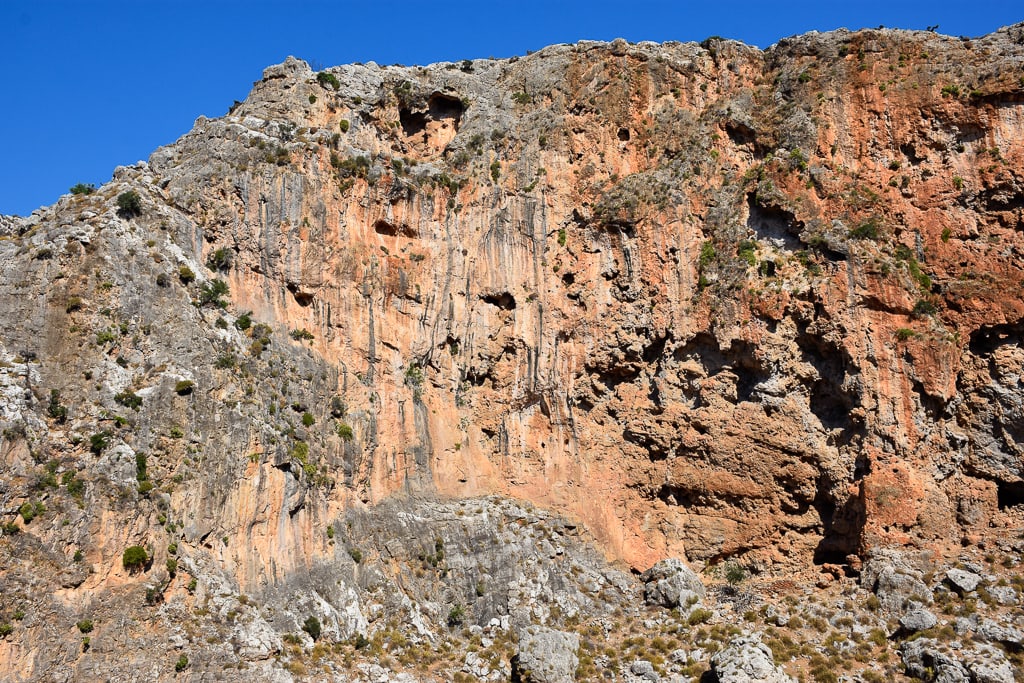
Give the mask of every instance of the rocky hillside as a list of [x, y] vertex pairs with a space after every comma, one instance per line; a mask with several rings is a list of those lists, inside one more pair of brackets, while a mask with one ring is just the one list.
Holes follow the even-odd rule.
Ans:
[[1024, 24], [975, 39], [891, 30], [805, 34], [762, 51], [735, 42], [559, 44], [520, 58], [403, 67], [353, 64], [316, 72], [296, 58], [266, 70], [247, 98], [97, 189], [84, 186], [28, 217], [0, 217], [0, 524], [0, 678], [7, 680], [572, 680], [896, 680], [1011, 681], [1022, 674], [1024, 475]]

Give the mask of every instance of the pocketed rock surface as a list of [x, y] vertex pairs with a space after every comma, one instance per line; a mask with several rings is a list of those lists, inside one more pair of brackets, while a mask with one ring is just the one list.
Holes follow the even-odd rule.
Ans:
[[88, 680], [508, 680], [527, 629], [550, 629], [578, 649], [551, 664], [583, 680], [694, 680], [728, 666], [820, 681], [942, 676], [1004, 681], [1021, 677], [1024, 498], [1024, 297], [1024, 24], [972, 39], [889, 29], [797, 35], [762, 51], [736, 42], [557, 44], [524, 57], [415, 66], [344, 65], [316, 73], [296, 58], [268, 68], [246, 99], [86, 195], [68, 195], [27, 217], [0, 216], [0, 678], [15, 681]]

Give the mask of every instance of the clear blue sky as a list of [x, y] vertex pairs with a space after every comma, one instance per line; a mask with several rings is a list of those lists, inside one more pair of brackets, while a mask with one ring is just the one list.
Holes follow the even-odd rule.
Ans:
[[109, 180], [114, 167], [147, 158], [151, 151], [189, 131], [196, 116], [222, 116], [235, 99], [243, 99], [264, 68], [292, 54], [323, 66], [370, 60], [383, 64], [421, 64], [444, 60], [521, 55], [552, 43], [622, 37], [632, 41], [700, 40], [716, 34], [765, 48], [782, 37], [813, 30], [886, 26], [921, 29], [937, 23], [944, 34], [977, 36], [1024, 19], [1022, 2], [987, 0], [878, 0], [777, 2], [737, 0], [621, 0], [496, 2], [488, 0], [349, 1], [177, 0], [0, 0], [0, 51], [5, 69], [0, 100], [3, 153], [0, 165], [0, 213], [26, 214], [55, 200], [77, 182], [101, 184]]

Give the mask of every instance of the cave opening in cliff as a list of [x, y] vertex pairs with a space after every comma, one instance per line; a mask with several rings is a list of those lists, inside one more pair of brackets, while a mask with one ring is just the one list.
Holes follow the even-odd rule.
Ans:
[[416, 237], [415, 231], [409, 226], [405, 224], [395, 224], [382, 218], [376, 220], [373, 225], [374, 231], [380, 235], [392, 237], [400, 236], [409, 237]]
[[404, 135], [408, 137], [426, 133], [428, 121], [435, 121], [448, 122], [457, 133], [465, 107], [459, 98], [438, 92], [434, 92], [428, 99], [426, 110], [412, 108], [408, 106], [399, 107], [399, 119]]
[[502, 292], [498, 293], [481, 295], [481, 298], [484, 302], [497, 307], [503, 310], [514, 310], [517, 305], [515, 298], [510, 292]]
[[794, 214], [779, 207], [762, 205], [758, 200], [756, 193], [751, 192], [747, 194], [748, 214], [747, 227], [753, 231], [759, 239], [769, 242], [779, 248], [795, 251], [801, 249], [801, 244], [797, 236], [803, 228], [803, 223], [797, 220]]
[[1004, 509], [1014, 507], [1024, 506], [1024, 482], [997, 482], [997, 504], [999, 509]]

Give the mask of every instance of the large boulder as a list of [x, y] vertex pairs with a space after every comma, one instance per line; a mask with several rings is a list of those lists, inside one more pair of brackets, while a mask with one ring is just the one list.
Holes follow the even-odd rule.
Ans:
[[530, 626], [519, 631], [519, 651], [513, 662], [513, 680], [518, 680], [522, 683], [572, 683], [575, 679], [575, 673], [578, 663], [579, 635], [538, 626]]
[[711, 660], [711, 671], [718, 683], [796, 683], [794, 679], [774, 664], [772, 653], [768, 646], [762, 643], [757, 635], [737, 637], [724, 649], [715, 654]]
[[932, 592], [923, 581], [923, 574], [912, 559], [898, 551], [889, 549], [877, 549], [864, 564], [860, 579], [861, 585], [875, 593], [882, 607], [893, 612], [902, 612], [911, 601], [928, 604], [933, 602]]
[[706, 592], [700, 578], [679, 559], [670, 558], [658, 562], [642, 574], [641, 578], [645, 585], [644, 592], [645, 601], [649, 604], [673, 608], [690, 604], [702, 599]]
[[952, 568], [947, 571], [946, 576], [946, 582], [954, 588], [958, 593], [963, 594], [973, 591], [977, 588], [981, 581], [981, 576], [973, 572], [956, 568]]
[[916, 640], [907, 641], [900, 645], [900, 653], [908, 676], [923, 680], [952, 683], [1013, 683], [1014, 678], [1013, 668], [1002, 652], [991, 646], [980, 644], [971, 649], [953, 652], [946, 646], [933, 639], [921, 638]]

